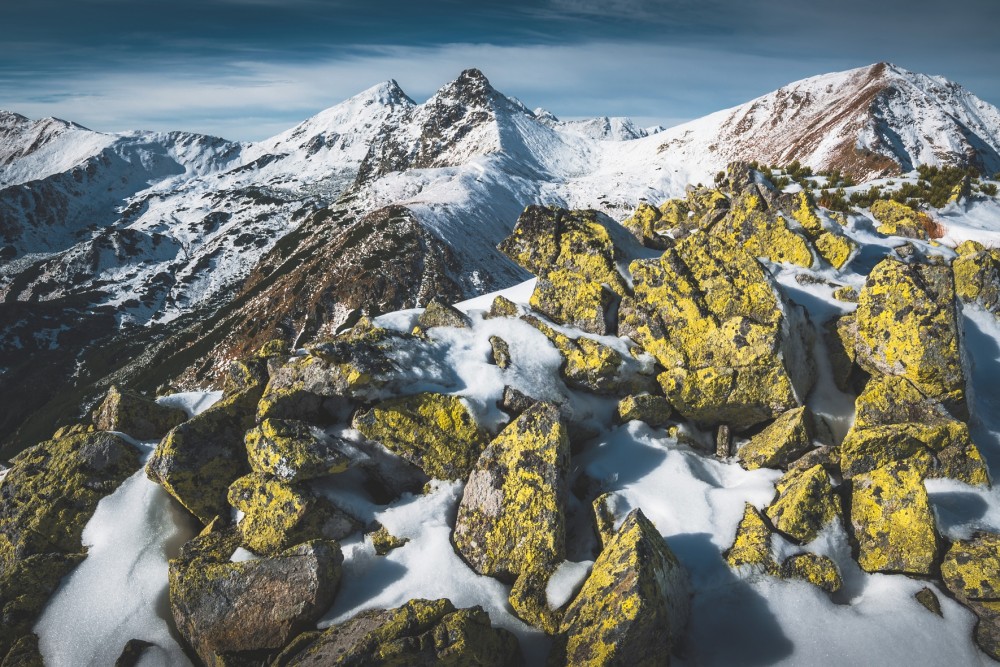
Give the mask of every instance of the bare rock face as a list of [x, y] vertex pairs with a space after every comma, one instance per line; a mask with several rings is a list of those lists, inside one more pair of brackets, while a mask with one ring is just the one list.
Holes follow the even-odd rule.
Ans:
[[171, 560], [169, 568], [171, 610], [178, 629], [206, 665], [233, 664], [228, 661], [250, 652], [277, 653], [300, 632], [312, 626], [332, 603], [340, 582], [343, 557], [337, 542], [319, 540], [300, 544], [273, 557], [254, 561], [230, 562], [230, 556], [238, 544], [236, 533], [226, 531], [203, 534], [183, 547], [178, 558]]

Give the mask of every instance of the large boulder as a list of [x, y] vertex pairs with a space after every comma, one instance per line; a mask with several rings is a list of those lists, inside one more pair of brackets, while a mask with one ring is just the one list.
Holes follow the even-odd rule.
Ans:
[[171, 430], [160, 442], [146, 466], [147, 477], [160, 485], [202, 523], [207, 524], [217, 516], [229, 516], [227, 497], [229, 486], [239, 477], [249, 472], [243, 434], [253, 425], [254, 412], [262, 389], [259, 385], [222, 400], [198, 415]]
[[[468, 479], [458, 511], [452, 538], [455, 548], [474, 571], [515, 584], [511, 602], [517, 612], [528, 621], [544, 626], [552, 626], [553, 618], [543, 597], [547, 577], [565, 557], [565, 512], [568, 490], [566, 478], [570, 459], [568, 434], [555, 404], [540, 402], [532, 406], [500, 433], [483, 452]], [[541, 592], [532, 598], [529, 587]]]
[[898, 572], [917, 575], [932, 574], [939, 547], [935, 519], [924, 484], [924, 471], [906, 462], [896, 462], [852, 478], [851, 525], [859, 547], [858, 562], [862, 569], [868, 572]]
[[804, 235], [792, 229], [784, 218], [778, 215], [776, 210], [772, 209], [757, 188], [749, 188], [733, 197], [728, 215], [712, 228], [712, 233], [723, 236], [732, 243], [740, 246], [754, 257], [764, 257], [776, 262], [795, 264], [804, 267], [811, 267], [814, 263], [811, 245]]
[[959, 255], [952, 261], [952, 270], [955, 283], [956, 294], [964, 303], [973, 303], [995, 314], [1000, 314], [1000, 250], [970, 247], [968, 241], [957, 248]]
[[1000, 535], [993, 533], [978, 533], [968, 540], [961, 540], [954, 543], [945, 555], [940, 569], [944, 583], [956, 598], [976, 613], [978, 620], [975, 631], [975, 640], [981, 649], [996, 660], [1000, 660]]
[[815, 379], [815, 369], [808, 352], [814, 334], [802, 311], [785, 300], [775, 282], [760, 263], [735, 244], [718, 236], [695, 233], [666, 251], [659, 260], [642, 260], [631, 263], [636, 298], [624, 300], [620, 311], [619, 333], [633, 338], [666, 369], [658, 378], [669, 401], [682, 416], [705, 425], [726, 424], [740, 431], [797, 407]]
[[321, 633], [312, 633], [295, 642], [274, 664], [284, 667], [393, 667], [404, 665], [411, 667], [512, 667], [521, 663], [520, 651], [516, 637], [506, 630], [492, 627], [488, 614], [480, 606], [458, 610], [448, 599], [432, 600], [414, 599], [395, 609], [365, 611], [345, 622], [330, 627]]
[[462, 399], [456, 396], [431, 393], [422, 393], [385, 401], [368, 410], [356, 413], [352, 425], [369, 439], [380, 443], [391, 451], [409, 461], [433, 478], [454, 480], [465, 478], [488, 442], [488, 434], [480, 427]]
[[26, 450], [14, 458], [0, 485], [0, 632], [0, 660], [18, 638], [30, 632], [36, 618], [61, 580], [84, 556], [81, 541], [82, 532], [101, 498], [110, 493], [141, 466], [138, 451], [118, 436], [107, 432], [94, 432], [43, 442]]
[[957, 321], [953, 279], [947, 266], [902, 262], [890, 257], [883, 260], [872, 269], [861, 292], [850, 335], [857, 363], [868, 372], [900, 377], [909, 380], [923, 397], [940, 402], [955, 418], [964, 419], [968, 417], [965, 393], [965, 375], [962, 362], [960, 336]]
[[786, 412], [760, 432], [755, 435], [738, 452], [738, 457], [742, 466], [749, 470], [765, 467], [774, 468], [783, 468], [812, 448], [812, 442], [815, 432], [814, 416], [808, 408], [804, 406]]
[[123, 432], [139, 440], [149, 440], [161, 438], [170, 430], [187, 419], [187, 414], [182, 410], [159, 405], [155, 402], [136, 393], [122, 390], [112, 384], [103, 402], [93, 412], [92, 420], [97, 430]]
[[933, 227], [934, 223], [926, 214], [919, 212], [904, 204], [890, 200], [876, 200], [871, 207], [872, 216], [880, 223], [876, 229], [880, 234], [899, 236], [918, 239], [928, 239], [928, 229]]
[[823, 466], [818, 464], [806, 470], [787, 472], [776, 484], [779, 498], [766, 509], [766, 515], [777, 530], [801, 543], [808, 543], [815, 539], [821, 530], [830, 522], [839, 519], [842, 515], [841, 503], [829, 479], [829, 475]]
[[773, 532], [767, 520], [761, 511], [749, 503], [745, 503], [744, 513], [738, 526], [733, 543], [723, 554], [724, 558], [731, 567], [751, 566], [761, 568], [769, 572], [775, 571], [776, 566], [771, 553], [771, 540]]
[[553, 321], [567, 326], [574, 327], [593, 334], [604, 335], [614, 332], [614, 318], [609, 316], [616, 301], [616, 294], [604, 284], [589, 280], [580, 274], [568, 269], [557, 269], [538, 279], [529, 301], [530, 306]]
[[312, 627], [332, 603], [340, 582], [343, 557], [336, 542], [316, 541], [301, 544], [270, 558], [232, 563], [229, 558], [239, 542], [233, 531], [205, 533], [183, 547], [179, 556], [169, 562], [170, 606], [177, 629], [207, 666], [239, 665], [241, 655], [276, 654], [300, 632]]
[[245, 442], [250, 466], [255, 472], [268, 474], [287, 482], [295, 482], [343, 472], [350, 464], [354, 448], [342, 439], [328, 434], [318, 427], [301, 421], [266, 419], [246, 433]]
[[550, 665], [660, 665], [668, 663], [670, 654], [679, 643], [689, 616], [689, 584], [687, 574], [652, 523], [637, 509], [631, 512], [596, 561], [590, 574], [579, 593], [567, 608], [550, 656]]

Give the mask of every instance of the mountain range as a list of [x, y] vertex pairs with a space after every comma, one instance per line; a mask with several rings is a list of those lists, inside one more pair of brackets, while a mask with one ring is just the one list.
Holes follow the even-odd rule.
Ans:
[[275, 337], [298, 344], [338, 329], [364, 312], [371, 314], [483, 294], [530, 277], [497, 249], [526, 205], [539, 203], [594, 210], [620, 221], [643, 202], [658, 204], [740, 160], [782, 165], [796, 160], [816, 171], [835, 169], [859, 181], [908, 173], [920, 164], [969, 166], [988, 176], [1000, 171], [1000, 111], [955, 83], [880, 63], [863, 68], [804, 79], [748, 103], [671, 128], [640, 128], [620, 117], [565, 121], [496, 91], [480, 71], [469, 69], [418, 105], [393, 80], [379, 84], [270, 139], [249, 144], [184, 132], [107, 134], [57, 119], [31, 120], [15, 113], [0, 112], [0, 399], [7, 409], [0, 417], [0, 452], [7, 456], [51, 433], [116, 382], [149, 392], [212, 385], [230, 361]]

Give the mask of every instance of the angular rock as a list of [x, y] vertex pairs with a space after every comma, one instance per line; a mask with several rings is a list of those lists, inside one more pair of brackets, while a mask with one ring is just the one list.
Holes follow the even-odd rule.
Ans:
[[645, 202], [640, 203], [633, 214], [620, 223], [630, 232], [646, 247], [663, 250], [670, 246], [673, 241], [668, 232], [673, 228], [679, 226], [680, 220], [680, 214], [687, 218], [687, 207], [683, 200], [668, 200], [661, 208], [657, 208]]
[[673, 415], [673, 408], [664, 396], [645, 394], [628, 395], [617, 404], [617, 419], [623, 423], [633, 420], [642, 421], [654, 427], [660, 427], [666, 425]]
[[300, 632], [313, 626], [332, 603], [340, 582], [343, 556], [336, 542], [314, 541], [298, 545], [272, 558], [241, 562], [230, 562], [229, 558], [238, 543], [235, 534], [228, 532], [215, 532], [202, 535], [183, 547], [178, 558], [169, 561], [170, 605], [177, 628], [206, 665], [238, 664], [242, 653], [276, 653]]
[[498, 295], [494, 299], [489, 310], [484, 317], [490, 319], [500, 317], [519, 317], [519, 311], [517, 305], [502, 295]]
[[712, 234], [724, 236], [730, 243], [740, 246], [753, 257], [765, 257], [775, 262], [788, 263], [808, 268], [813, 265], [814, 259], [809, 242], [805, 236], [791, 229], [785, 220], [769, 209], [768, 203], [757, 190], [748, 189], [732, 198], [730, 209], [726, 217], [712, 227]]
[[150, 440], [162, 438], [167, 432], [187, 419], [187, 414], [182, 410], [163, 406], [134, 392], [120, 390], [117, 386], [112, 385], [100, 406], [94, 411], [92, 419], [97, 430], [123, 432], [138, 440]]
[[399, 538], [393, 535], [383, 526], [379, 524], [378, 528], [367, 535], [370, 539], [377, 555], [383, 556], [394, 550], [403, 546], [409, 542], [409, 538]]
[[930, 587], [924, 587], [914, 595], [916, 600], [929, 611], [942, 618], [943, 615], [939, 599]]
[[5, 656], [0, 655], [0, 667], [44, 667], [44, 661], [39, 649], [37, 635], [31, 633], [21, 637], [14, 642]]
[[771, 554], [771, 541], [772, 531], [763, 514], [750, 503], [746, 503], [743, 516], [738, 526], [733, 545], [722, 555], [730, 566], [736, 568], [744, 565], [761, 566], [767, 571], [773, 572], [776, 566]]
[[539, 401], [527, 395], [513, 387], [506, 385], [501, 398], [497, 405], [500, 409], [515, 417], [517, 417]]
[[877, 200], [872, 204], [871, 209], [872, 216], [880, 223], [876, 230], [881, 234], [928, 240], [927, 229], [934, 224], [926, 214], [921, 213], [904, 204], [890, 200]]
[[461, 328], [470, 328], [472, 324], [471, 319], [464, 313], [450, 305], [441, 303], [435, 299], [432, 299], [418, 318], [417, 325], [422, 330], [443, 326]]
[[614, 332], [613, 322], [609, 322], [609, 312], [616, 299], [615, 293], [603, 284], [590, 280], [571, 270], [560, 269], [546, 273], [545, 277], [540, 277], [537, 281], [529, 302], [530, 306], [556, 323], [577, 328], [583, 331], [599, 335], [606, 335]]
[[639, 510], [633, 510], [598, 558], [582, 589], [566, 610], [549, 659], [551, 664], [626, 665], [649, 665], [666, 664], [672, 651], [679, 643], [689, 616], [689, 587], [687, 574], [656, 529]]
[[785, 468], [792, 462], [811, 448], [815, 431], [814, 418], [810, 410], [804, 406], [786, 412], [762, 431], [751, 438], [749, 442], [739, 450], [738, 455], [741, 464], [747, 471], [764, 467], [773, 468]]
[[785, 207], [791, 211], [791, 217], [801, 224], [805, 234], [813, 243], [818, 254], [836, 269], [841, 269], [848, 261], [856, 249], [856, 244], [846, 236], [827, 230], [820, 219], [815, 204], [811, 195], [806, 189], [790, 197], [795, 204]]
[[941, 573], [945, 584], [958, 600], [971, 609], [978, 617], [974, 635], [976, 642], [982, 650], [996, 660], [1000, 660], [1000, 535], [993, 533], [977, 533], [970, 539], [955, 542], [947, 552], [941, 565]]
[[208, 524], [215, 516], [229, 516], [227, 496], [229, 487], [236, 479], [249, 471], [243, 434], [253, 425], [253, 415], [262, 389], [257, 388], [225, 398], [203, 412], [171, 430], [158, 445], [145, 468], [147, 477], [160, 485], [203, 524]]
[[300, 421], [288, 420], [266, 419], [246, 433], [245, 442], [250, 466], [253, 471], [270, 475], [287, 482], [295, 482], [343, 472], [350, 465], [353, 446], [340, 438], [324, 433], [322, 429]]
[[909, 380], [924, 397], [940, 402], [955, 418], [964, 419], [968, 417], [965, 395], [965, 381], [951, 272], [944, 266], [911, 263], [907, 264], [887, 257], [871, 271], [860, 294], [854, 321], [853, 344], [857, 362], [868, 372], [901, 377]]
[[778, 499], [767, 508], [766, 514], [775, 528], [782, 533], [802, 543], [808, 543], [815, 539], [822, 528], [830, 522], [842, 516], [841, 504], [830, 482], [826, 470], [819, 464], [807, 470], [789, 472], [777, 482], [776, 487], [779, 493]]
[[782, 578], [789, 579], [802, 579], [830, 593], [834, 593], [840, 590], [844, 584], [839, 571], [834, 562], [827, 557], [809, 553], [792, 555], [781, 564], [780, 573]]
[[489, 340], [491, 347], [493, 362], [502, 369], [509, 368], [511, 361], [509, 346], [503, 339], [498, 336], [490, 336]]
[[857, 290], [854, 286], [846, 285], [835, 289], [832, 295], [837, 300], [847, 303], [857, 303], [859, 295]]
[[659, 260], [644, 260], [631, 263], [636, 298], [624, 300], [619, 313], [619, 334], [631, 336], [666, 369], [658, 379], [670, 403], [686, 418], [708, 426], [727, 424], [739, 431], [796, 407], [814, 381], [815, 369], [806, 351], [811, 347], [812, 331], [803, 315], [783, 299], [777, 286], [761, 264], [736, 245], [717, 236], [695, 233], [665, 252]]
[[153, 643], [138, 639], [130, 639], [125, 645], [121, 653], [115, 663], [115, 667], [136, 667], [140, 662], [145, 651], [150, 648], [156, 645]]
[[805, 471], [817, 465], [821, 466], [826, 470], [829, 475], [836, 477], [842, 476], [842, 472], [840, 466], [841, 456], [839, 447], [824, 445], [809, 451], [805, 454], [788, 465], [787, 471]]
[[932, 572], [938, 551], [938, 539], [935, 521], [924, 484], [922, 471], [904, 462], [888, 465], [870, 472], [855, 476], [852, 480], [851, 524], [859, 547], [858, 563], [866, 572], [898, 572], [925, 576]]
[[384, 401], [373, 408], [355, 415], [352, 425], [369, 439], [379, 442], [388, 449], [417, 466], [431, 477], [441, 479], [465, 479], [488, 441], [488, 434], [480, 428], [463, 401], [457, 396], [429, 393], [423, 393]]
[[513, 667], [521, 663], [520, 651], [516, 637], [504, 629], [492, 627], [488, 614], [478, 606], [467, 609], [456, 609], [448, 599], [426, 600], [414, 599], [395, 609], [366, 611], [341, 624], [332, 626], [323, 632], [312, 634], [286, 651], [275, 664], [290, 667], [324, 666], [421, 667], [443, 666], [450, 667]]
[[614, 515], [609, 504], [612, 494], [607, 492], [598, 496], [592, 503], [592, 508], [594, 515], [594, 523], [595, 531], [600, 541], [602, 548], [607, 546], [614, 537], [615, 533], [614, 524]]
[[[0, 657], [12, 651], [15, 644], [31, 631], [49, 599], [64, 578], [86, 557], [85, 553], [72, 554], [57, 552], [38, 554], [15, 558], [4, 552], [5, 546], [0, 546]], [[77, 549], [83, 549], [78, 543]]]
[[[569, 440], [557, 406], [551, 403], [537, 403], [504, 429], [483, 452], [468, 479], [458, 511], [452, 541], [457, 551], [474, 571], [512, 583], [522, 577], [545, 578], [565, 557], [565, 509], [568, 491], [566, 476], [569, 464]], [[542, 604], [533, 609], [525, 608], [526, 599], [522, 596], [511, 600], [516, 610], [530, 622], [548, 623], [548, 608]]]
[[251, 474], [235, 480], [228, 490], [228, 503], [245, 514], [237, 526], [243, 544], [256, 553], [267, 555], [273, 555], [297, 543], [318, 539], [336, 540], [344, 538], [360, 527], [355, 520], [325, 499], [317, 496], [303, 485], [291, 485], [262, 474]]
[[980, 249], [979, 251], [961, 253], [952, 261], [952, 268], [955, 284], [956, 295], [965, 303], [973, 303], [995, 314], [1000, 314], [1000, 251]]

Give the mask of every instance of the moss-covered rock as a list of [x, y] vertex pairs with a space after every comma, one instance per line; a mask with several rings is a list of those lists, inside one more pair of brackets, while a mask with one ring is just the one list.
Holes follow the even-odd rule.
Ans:
[[366, 535], [371, 541], [377, 555], [383, 556], [398, 548], [402, 547], [409, 542], [409, 538], [399, 538], [393, 535], [379, 523], [377, 528]]
[[146, 466], [147, 477], [160, 485], [205, 525], [217, 516], [229, 516], [227, 493], [232, 482], [249, 471], [243, 435], [253, 426], [253, 416], [262, 389], [258, 387], [222, 400], [203, 412], [171, 430], [160, 442]]
[[567, 608], [549, 660], [552, 665], [659, 665], [668, 663], [670, 654], [680, 641], [689, 615], [689, 587], [687, 574], [652, 523], [638, 509], [631, 512], [598, 558], [580, 592]]
[[608, 545], [615, 535], [615, 517], [610, 505], [612, 494], [607, 492], [598, 496], [592, 503], [592, 509], [594, 517], [594, 526], [595, 532], [600, 541], [602, 548]]
[[149, 440], [162, 438], [170, 429], [187, 420], [187, 414], [182, 410], [163, 406], [134, 392], [124, 391], [112, 384], [103, 402], [93, 413], [92, 420], [97, 430], [123, 432], [139, 440]]
[[592, 283], [608, 285], [616, 294], [626, 294], [626, 284], [615, 264], [615, 247], [607, 228], [599, 219], [596, 211], [571, 211], [556, 207], [532, 206], [526, 208], [519, 218], [511, 235], [497, 247], [517, 264], [543, 279], [552, 271], [567, 270]]
[[838, 300], [847, 303], [857, 303], [859, 297], [859, 293], [855, 287], [849, 285], [845, 285], [835, 289], [832, 294], [833, 297]]
[[316, 539], [342, 539], [360, 527], [356, 521], [325, 499], [317, 496], [304, 486], [287, 484], [266, 475], [252, 474], [236, 479], [228, 490], [228, 503], [245, 514], [237, 526], [243, 544], [256, 553], [272, 556], [294, 544]]
[[33, 633], [22, 636], [17, 639], [5, 656], [0, 656], [0, 667], [44, 667], [44, 661], [39, 649], [38, 641], [38, 636]]
[[172, 614], [178, 630], [204, 663], [212, 667], [237, 664], [251, 656], [262, 659], [268, 654], [276, 655], [298, 633], [311, 627], [330, 606], [339, 586], [343, 556], [336, 542], [314, 541], [298, 545], [272, 558], [230, 563], [230, 557], [238, 542], [232, 532], [208, 532], [183, 547], [178, 557], [169, 561], [169, 595]]
[[751, 470], [763, 467], [774, 468], [784, 468], [811, 448], [815, 430], [813, 414], [807, 407], [803, 406], [786, 412], [760, 432], [752, 437], [738, 452], [740, 463], [746, 469]]
[[780, 573], [783, 579], [802, 579], [830, 593], [835, 593], [843, 587], [843, 580], [835, 563], [827, 557], [809, 553], [801, 553], [789, 557], [781, 564]]
[[377, 441], [393, 452], [414, 464], [430, 476], [439, 479], [465, 479], [488, 441], [488, 434], [481, 429], [463, 401], [457, 396], [429, 393], [423, 393], [384, 401], [373, 408], [356, 414], [353, 421], [354, 427], [371, 440]]
[[940, 569], [944, 583], [957, 599], [971, 609], [979, 618], [975, 631], [975, 640], [982, 650], [995, 659], [1000, 661], [1000, 535], [993, 533], [976, 533], [971, 539], [956, 541], [945, 555]]
[[927, 240], [927, 225], [929, 218], [924, 214], [916, 211], [907, 205], [890, 200], [877, 200], [872, 204], [871, 209], [872, 216], [880, 223], [876, 230], [882, 234]]
[[788, 465], [787, 469], [789, 472], [794, 471], [805, 471], [817, 465], [821, 466], [826, 470], [829, 475], [836, 477], [842, 476], [842, 472], [840, 466], [841, 456], [839, 446], [822, 445], [809, 451]]
[[[452, 539], [455, 548], [474, 571], [511, 583], [523, 576], [545, 578], [565, 557], [565, 509], [568, 491], [566, 479], [569, 463], [569, 439], [557, 405], [541, 402], [531, 407], [501, 432], [483, 452], [470, 475], [459, 507]], [[524, 608], [524, 596], [512, 599], [516, 611], [529, 621], [545, 623], [550, 611], [543, 605], [534, 609]]]
[[466, 314], [450, 305], [441, 303], [435, 299], [432, 299], [418, 318], [417, 325], [422, 330], [443, 326], [461, 328], [470, 328], [472, 324], [471, 320]]
[[867, 572], [899, 572], [918, 575], [926, 575], [932, 573], [938, 550], [938, 539], [934, 517], [923, 481], [924, 476], [919, 468], [904, 462], [890, 464], [852, 478], [851, 526], [859, 546], [858, 564]]
[[325, 433], [322, 429], [304, 422], [291, 420], [266, 419], [246, 433], [245, 440], [249, 464], [253, 471], [270, 475], [287, 482], [296, 482], [342, 472], [347, 469], [351, 461], [350, 454], [352, 447], [342, 439]]
[[654, 427], [661, 427], [666, 425], [673, 415], [673, 408], [665, 397], [659, 395], [645, 394], [635, 394], [627, 396], [619, 401], [616, 412], [618, 420], [622, 423], [633, 420], [642, 421]]
[[620, 223], [629, 231], [646, 247], [662, 250], [672, 245], [672, 239], [669, 235], [670, 230], [679, 226], [682, 216], [686, 220], [688, 208], [684, 200], [669, 200], [660, 209], [645, 202], [640, 203], [633, 214]]
[[26, 450], [14, 458], [0, 485], [0, 636], [0, 656], [5, 655], [15, 641], [23, 635], [28, 634], [49, 597], [61, 580], [84, 556], [81, 541], [82, 532], [101, 498], [110, 493], [141, 466], [138, 452], [118, 436], [107, 432], [95, 432], [42, 442]]
[[952, 262], [952, 269], [955, 285], [956, 294], [964, 303], [974, 303], [995, 314], [1000, 314], [1000, 251], [994, 250], [979, 250], [981, 251], [960, 253]]
[[910, 381], [923, 396], [941, 402], [956, 418], [967, 418], [968, 412], [965, 400], [965, 382], [951, 273], [945, 266], [912, 263], [908, 264], [887, 257], [871, 271], [861, 292], [850, 335], [858, 363], [869, 372], [901, 377]]
[[815, 370], [807, 353], [811, 331], [802, 315], [785, 301], [765, 268], [738, 246], [720, 237], [695, 233], [665, 252], [661, 259], [632, 262], [635, 299], [624, 299], [619, 314], [619, 333], [633, 338], [666, 369], [658, 378], [668, 400], [684, 417], [706, 425], [728, 424], [739, 431], [796, 407], [814, 380]]
[[281, 656], [276, 664], [291, 667], [321, 666], [420, 667], [512, 667], [521, 663], [521, 657], [517, 639], [507, 630], [492, 627], [488, 614], [480, 606], [458, 610], [448, 599], [434, 600], [414, 599], [395, 609], [365, 611], [349, 620], [308, 637]]
[[807, 470], [787, 472], [776, 484], [779, 495], [776, 501], [767, 508], [766, 513], [772, 524], [777, 530], [801, 543], [810, 543], [829, 522], [839, 519], [842, 515], [841, 503], [830, 482], [828, 473], [820, 464]]
[[517, 305], [513, 302], [502, 295], [498, 295], [494, 299], [489, 310], [484, 317], [490, 319], [500, 317], [518, 317], [520, 313]]
[[764, 257], [776, 262], [788, 263], [804, 267], [812, 267], [814, 259], [809, 242], [805, 236], [790, 228], [785, 219], [769, 210], [767, 203], [756, 191], [746, 191], [733, 198], [730, 210], [726, 217], [712, 228], [712, 233], [723, 235], [735, 245], [739, 245], [754, 257]]
[[502, 369], [510, 367], [512, 361], [509, 346], [507, 342], [498, 336], [489, 336], [489, 342], [491, 347], [492, 359], [493, 363]]
[[538, 279], [530, 299], [529, 304], [533, 309], [560, 324], [577, 328], [590, 333], [601, 335], [613, 333], [613, 321], [609, 321], [609, 312], [616, 299], [616, 294], [603, 284], [590, 280], [572, 270], [558, 269], [547, 273]]
[[762, 513], [750, 503], [746, 503], [743, 516], [738, 526], [733, 544], [726, 551], [723, 555], [728, 564], [735, 568], [747, 565], [761, 568], [772, 573], [776, 571], [776, 565], [771, 554], [771, 543], [772, 529]]

